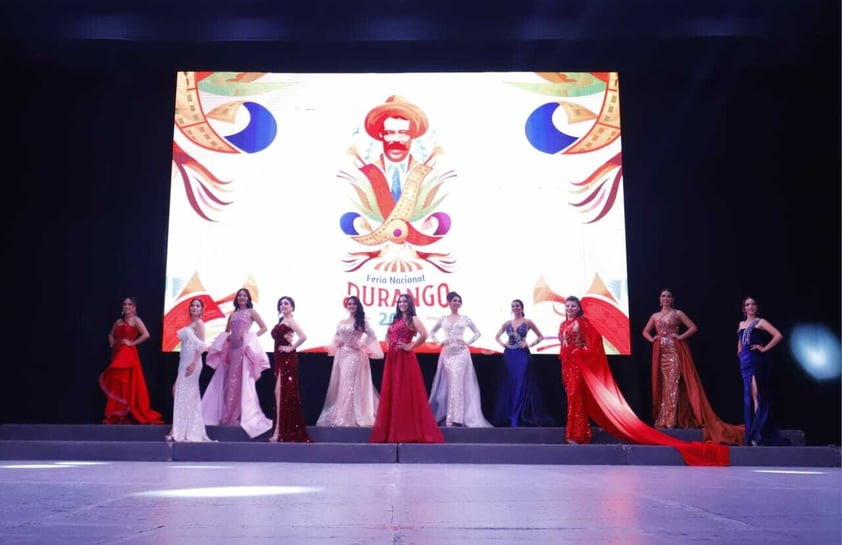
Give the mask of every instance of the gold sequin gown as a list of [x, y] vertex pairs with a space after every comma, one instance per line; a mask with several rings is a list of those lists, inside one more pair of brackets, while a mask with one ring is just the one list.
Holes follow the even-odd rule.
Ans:
[[671, 338], [671, 334], [678, 333], [680, 322], [677, 311], [672, 311], [656, 319], [655, 326], [659, 339], [653, 344], [652, 373], [653, 409], [656, 427], [702, 428], [704, 442], [740, 445], [743, 441], [745, 427], [741, 425], [733, 425], [722, 421], [713, 410], [708, 400], [701, 382], [686, 340]]

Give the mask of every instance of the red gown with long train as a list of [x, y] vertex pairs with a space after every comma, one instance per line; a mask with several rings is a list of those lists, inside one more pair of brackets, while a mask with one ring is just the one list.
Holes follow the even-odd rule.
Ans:
[[389, 349], [386, 357], [377, 413], [369, 442], [374, 443], [402, 442], [427, 443], [443, 443], [444, 439], [428, 402], [427, 392], [415, 353], [397, 348], [397, 343], [410, 343], [416, 333], [407, 326], [406, 320], [402, 318], [389, 326], [387, 333], [387, 342]]
[[559, 331], [559, 339], [563, 342], [559, 357], [564, 364], [573, 364], [581, 374], [581, 396], [586, 414], [602, 428], [618, 439], [637, 444], [669, 446], [677, 449], [688, 465], [724, 466], [730, 463], [728, 446], [699, 442], [686, 442], [660, 432], [642, 422], [636, 415], [623, 396], [611, 373], [604, 350], [602, 337], [584, 316], [562, 322]]
[[164, 424], [161, 413], [151, 409], [147, 386], [136, 346], [124, 345], [123, 340], [134, 340], [139, 334], [138, 329], [122, 321], [114, 327], [113, 334], [114, 340], [111, 363], [100, 376], [99, 384], [106, 396], [106, 403], [103, 423], [108, 424]]

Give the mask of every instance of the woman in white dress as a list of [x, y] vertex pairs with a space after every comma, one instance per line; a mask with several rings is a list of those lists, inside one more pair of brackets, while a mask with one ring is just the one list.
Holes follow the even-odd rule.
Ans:
[[379, 396], [371, 377], [370, 358], [379, 359], [384, 357], [381, 347], [375, 333], [366, 319], [363, 306], [358, 297], [350, 296], [345, 299], [345, 306], [349, 316], [339, 322], [333, 341], [327, 351], [334, 359], [328, 388], [323, 409], [317, 421], [317, 426], [350, 427], [369, 427], [373, 425], [377, 411]]
[[204, 423], [199, 384], [199, 378], [202, 368], [202, 353], [206, 350], [204, 322], [202, 318], [204, 309], [203, 301], [195, 297], [189, 304], [191, 323], [178, 331], [177, 335], [181, 342], [178, 373], [174, 387], [173, 425], [168, 440], [188, 442], [206, 442], [211, 440], [207, 435]]
[[[439, 319], [430, 332], [430, 340], [441, 345], [439, 360], [430, 395], [430, 404], [437, 422], [448, 427], [458, 426], [473, 427], [492, 427], [482, 414], [480, 393], [477, 379], [468, 347], [482, 335], [471, 319], [458, 313], [462, 303], [461, 296], [455, 292], [449, 292], [446, 297], [452, 312]], [[445, 338], [439, 342], [436, 338], [436, 334], [440, 329], [444, 332]], [[464, 339], [466, 329], [474, 333], [468, 341]]]

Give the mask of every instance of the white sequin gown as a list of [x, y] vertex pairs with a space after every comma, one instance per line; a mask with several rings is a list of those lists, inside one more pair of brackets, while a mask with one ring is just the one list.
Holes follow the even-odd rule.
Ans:
[[[207, 435], [203, 419], [202, 405], [200, 396], [199, 379], [202, 369], [201, 355], [205, 348], [205, 343], [197, 337], [195, 332], [190, 325], [179, 330], [177, 334], [181, 342], [178, 373], [175, 385], [174, 396], [173, 421], [171, 434], [174, 441], [197, 442], [212, 441]], [[198, 361], [198, 365], [190, 376], [184, 376], [188, 367], [193, 361]]]
[[382, 358], [383, 354], [373, 330], [367, 322], [364, 333], [354, 329], [354, 322], [345, 320], [338, 324], [333, 344], [328, 349], [334, 356], [332, 371], [323, 409], [317, 421], [317, 426], [352, 427], [369, 427], [373, 425], [377, 411], [379, 396], [371, 378], [370, 357], [377, 359]]
[[[479, 386], [468, 346], [480, 337], [480, 333], [469, 317], [461, 315], [454, 322], [449, 315], [439, 319], [431, 331], [431, 337], [435, 339], [435, 333], [440, 329], [445, 333], [430, 396], [430, 404], [437, 422], [447, 426], [460, 425], [468, 427], [492, 427], [482, 414]], [[466, 330], [470, 330], [474, 333], [471, 338], [462, 343]]]

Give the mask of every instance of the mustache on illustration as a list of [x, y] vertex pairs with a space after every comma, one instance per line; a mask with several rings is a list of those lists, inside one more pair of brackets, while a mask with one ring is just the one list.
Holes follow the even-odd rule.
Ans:
[[384, 142], [384, 150], [388, 152], [389, 151], [408, 151], [408, 146], [401, 142]]

